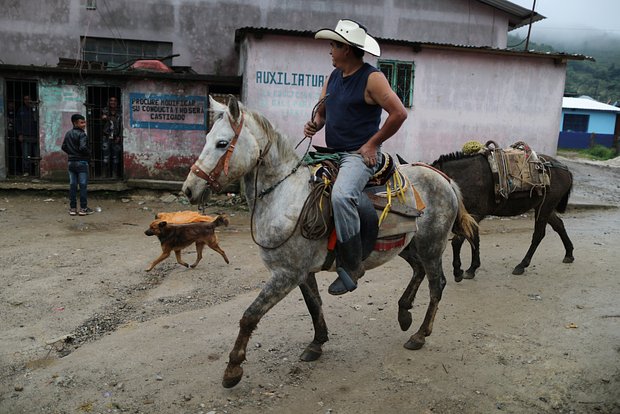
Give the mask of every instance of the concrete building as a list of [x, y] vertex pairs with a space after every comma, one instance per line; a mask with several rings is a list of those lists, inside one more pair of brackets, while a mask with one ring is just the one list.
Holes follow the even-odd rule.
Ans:
[[[353, 18], [365, 24], [384, 50], [380, 60], [366, 59], [382, 69], [411, 113], [405, 126], [384, 148], [412, 160], [431, 161], [443, 152], [458, 150], [463, 141], [492, 139], [505, 146], [522, 139], [541, 152], [555, 153], [567, 59], [585, 59], [577, 55], [518, 52], [506, 49], [507, 32], [544, 17], [504, 0], [392, 0], [382, 3], [367, 1], [341, 1], [285, 2], [234, 0], [182, 0], [131, 2], [116, 0], [58, 0], [42, 3], [25, 1], [9, 4], [0, 18], [0, 35], [3, 41], [0, 58], [0, 120], [6, 127], [0, 129], [0, 180], [26, 173], [52, 179], [66, 179], [64, 156], [59, 147], [72, 112], [86, 113], [95, 157], [90, 170], [95, 179], [103, 176], [101, 154], [101, 113], [111, 96], [119, 98], [123, 109], [124, 142], [123, 151], [123, 178], [128, 179], [157, 179], [182, 180], [200, 149], [209, 124], [205, 95], [234, 93], [250, 107], [263, 113], [295, 143], [331, 69], [327, 43], [311, 38], [316, 29], [335, 26], [339, 18]], [[30, 167], [24, 167], [12, 117], [26, 94], [30, 97], [37, 124], [37, 150]], [[163, 62], [163, 73], [134, 64], [140, 60]]]
[[558, 146], [560, 148], [583, 149], [588, 148], [594, 145], [602, 145], [608, 147], [615, 147], [617, 144], [617, 138], [620, 134], [620, 107], [605, 104], [588, 97], [564, 97], [562, 104], [562, 116], [561, 129]]

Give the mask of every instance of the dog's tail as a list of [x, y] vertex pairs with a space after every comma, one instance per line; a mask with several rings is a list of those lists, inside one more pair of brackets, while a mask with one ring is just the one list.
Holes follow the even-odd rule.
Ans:
[[228, 226], [229, 222], [227, 217], [225, 216], [227, 215], [218, 215], [212, 223], [214, 226], [215, 227], [222, 226], [220, 225]]

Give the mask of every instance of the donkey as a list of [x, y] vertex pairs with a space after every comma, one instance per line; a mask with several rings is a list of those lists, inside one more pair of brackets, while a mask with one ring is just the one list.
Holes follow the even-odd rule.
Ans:
[[[252, 333], [263, 316], [295, 288], [299, 286], [312, 319], [315, 333], [313, 339], [299, 357], [304, 361], [315, 361], [322, 353], [322, 346], [328, 339], [327, 327], [323, 316], [322, 303], [315, 276], [322, 268], [328, 253], [328, 236], [313, 241], [302, 237], [298, 222], [301, 210], [312, 189], [310, 169], [303, 166], [288, 139], [280, 134], [265, 117], [242, 106], [232, 95], [227, 105], [220, 104], [210, 97], [210, 107], [218, 116], [206, 138], [206, 143], [198, 159], [192, 167], [183, 185], [183, 191], [193, 205], [199, 203], [206, 192], [213, 190], [217, 192], [233, 182], [243, 180], [248, 204], [252, 212], [251, 228], [253, 240], [260, 248], [260, 256], [272, 275], [257, 297], [244, 312], [240, 322], [240, 329], [221, 383], [227, 388], [235, 386], [242, 378], [247, 346]], [[398, 254], [408, 262], [413, 270], [413, 275], [399, 301], [398, 322], [403, 331], [408, 330], [413, 320], [410, 313], [417, 290], [426, 275], [429, 281], [430, 301], [424, 320], [419, 329], [404, 345], [407, 349], [420, 349], [432, 331], [433, 323], [446, 281], [442, 268], [442, 255], [452, 230], [466, 237], [472, 237], [475, 222], [463, 207], [458, 186], [435, 170], [428, 167], [406, 165], [399, 167], [421, 195], [427, 206], [417, 223], [418, 231], [406, 234], [405, 245], [385, 251], [373, 251], [363, 262], [364, 269], [371, 269], [386, 263]]]
[[[458, 183], [463, 193], [463, 201], [467, 210], [478, 223], [489, 215], [509, 217], [518, 215], [534, 209], [535, 213], [535, 225], [531, 244], [525, 256], [513, 270], [514, 275], [521, 275], [529, 265], [536, 250], [545, 235], [545, 230], [547, 223], [557, 232], [563, 243], [565, 250], [564, 264], [574, 262], [573, 245], [567, 233], [562, 220], [556, 213], [565, 213], [573, 182], [572, 174], [566, 166], [549, 156], [540, 154], [538, 158], [546, 160], [545, 167], [550, 175], [550, 184], [541, 195], [535, 192], [524, 194], [514, 193], [507, 198], [496, 202], [492, 172], [485, 155], [481, 154], [465, 155], [462, 151], [442, 156], [431, 164], [444, 172]], [[464, 238], [458, 235], [452, 239], [453, 259], [453, 269], [455, 280], [459, 282], [463, 278], [472, 279], [480, 265], [480, 253], [478, 228], [471, 243], [472, 259], [471, 264], [464, 276], [461, 267], [460, 253]]]

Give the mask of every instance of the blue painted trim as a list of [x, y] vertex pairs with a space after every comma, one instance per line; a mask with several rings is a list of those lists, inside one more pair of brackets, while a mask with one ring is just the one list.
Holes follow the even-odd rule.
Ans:
[[[585, 149], [590, 148], [590, 142], [592, 133], [574, 132], [559, 132], [558, 148], [571, 149]], [[609, 148], [613, 148], [613, 142], [614, 134], [595, 134], [593, 145], [602, 145]]]

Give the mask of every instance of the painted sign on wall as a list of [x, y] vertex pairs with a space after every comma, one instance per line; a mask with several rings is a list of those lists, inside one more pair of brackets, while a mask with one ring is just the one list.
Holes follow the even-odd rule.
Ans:
[[206, 130], [206, 120], [207, 102], [205, 96], [187, 96], [139, 93], [130, 93], [130, 123], [132, 128], [140, 128], [178, 130]]
[[327, 80], [327, 76], [321, 74], [303, 73], [279, 71], [256, 70], [254, 78], [255, 92], [259, 100], [258, 102], [259, 106], [270, 108], [271, 113], [280, 112], [280, 117], [284, 112], [287, 116], [308, 117], [312, 108], [318, 100], [323, 86]]

